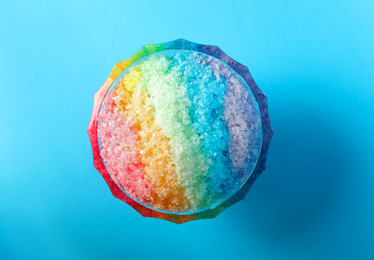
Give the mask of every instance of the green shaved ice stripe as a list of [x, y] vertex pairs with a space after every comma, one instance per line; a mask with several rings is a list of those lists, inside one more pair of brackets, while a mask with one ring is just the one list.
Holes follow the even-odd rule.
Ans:
[[185, 190], [185, 195], [190, 202], [192, 211], [204, 207], [209, 206], [208, 198], [205, 197], [207, 187], [205, 180], [211, 163], [207, 157], [202, 153], [203, 145], [201, 139], [196, 130], [192, 127], [189, 109], [192, 104], [186, 89], [186, 79], [182, 76], [181, 72], [176, 69], [172, 61], [164, 56], [158, 57], [154, 56], [139, 64], [142, 72], [142, 76], [140, 84], [138, 85], [140, 89], [146, 91], [151, 98], [151, 104], [154, 109], [154, 115], [156, 123], [163, 128], [165, 136], [169, 138], [170, 152], [181, 187]]

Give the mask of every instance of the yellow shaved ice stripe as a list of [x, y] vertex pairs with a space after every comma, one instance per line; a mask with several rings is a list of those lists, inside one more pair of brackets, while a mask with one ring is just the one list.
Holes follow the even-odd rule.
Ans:
[[141, 77], [141, 72], [137, 67], [133, 67], [128, 74], [125, 74], [116, 85], [114, 89], [116, 96], [114, 99], [115, 105], [115, 111], [121, 114], [126, 118], [134, 123], [134, 125], [137, 129], [137, 141], [131, 149], [137, 153], [141, 162], [145, 167], [146, 173], [144, 177], [153, 183], [153, 191], [151, 195], [151, 203], [154, 208], [175, 212], [183, 211], [187, 210], [189, 203], [184, 193], [184, 190], [179, 186], [178, 179], [171, 157], [168, 143], [169, 139], [165, 137], [160, 126], [155, 121], [152, 115], [153, 110], [150, 99], [147, 93], [136, 88], [140, 81]]

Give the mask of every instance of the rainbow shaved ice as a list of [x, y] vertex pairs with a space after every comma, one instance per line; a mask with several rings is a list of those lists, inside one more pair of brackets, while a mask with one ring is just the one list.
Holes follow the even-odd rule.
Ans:
[[227, 199], [240, 189], [250, 175], [260, 154], [262, 138], [262, 123], [258, 105], [246, 82], [234, 71], [222, 61], [208, 55], [194, 51], [184, 51], [180, 50], [167, 54], [151, 55], [130, 67], [104, 100], [98, 119], [99, 123], [97, 131], [101, 147], [100, 153], [111, 177], [119, 187], [135, 200], [154, 209], [169, 212], [193, 212], [208, 208]]

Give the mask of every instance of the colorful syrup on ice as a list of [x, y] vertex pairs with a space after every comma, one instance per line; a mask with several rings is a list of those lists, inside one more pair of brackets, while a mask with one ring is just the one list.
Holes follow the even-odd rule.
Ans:
[[253, 94], [244, 80], [232, 69], [220, 60], [199, 52], [178, 50], [149, 56], [129, 67], [121, 76], [105, 98], [98, 117], [99, 122], [97, 132], [101, 147], [100, 154], [111, 177], [119, 187], [131, 197], [144, 205], [160, 211], [181, 213], [186, 212], [197, 212], [221, 203], [238, 191], [250, 176], [259, 158], [262, 142], [262, 124], [260, 110]]

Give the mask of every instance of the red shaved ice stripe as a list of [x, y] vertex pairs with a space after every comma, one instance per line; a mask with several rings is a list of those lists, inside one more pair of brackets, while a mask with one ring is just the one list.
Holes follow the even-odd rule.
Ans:
[[111, 173], [112, 178], [120, 188], [124, 189], [130, 196], [143, 203], [150, 203], [153, 184], [150, 181], [144, 178], [145, 173], [145, 167], [141, 162], [136, 152], [131, 150], [137, 138], [136, 129], [133, 123], [112, 110], [114, 103], [113, 98], [115, 93], [110, 93], [104, 101], [104, 105], [102, 110], [99, 115], [98, 136], [101, 143], [101, 155], [105, 162], [107, 170]]

